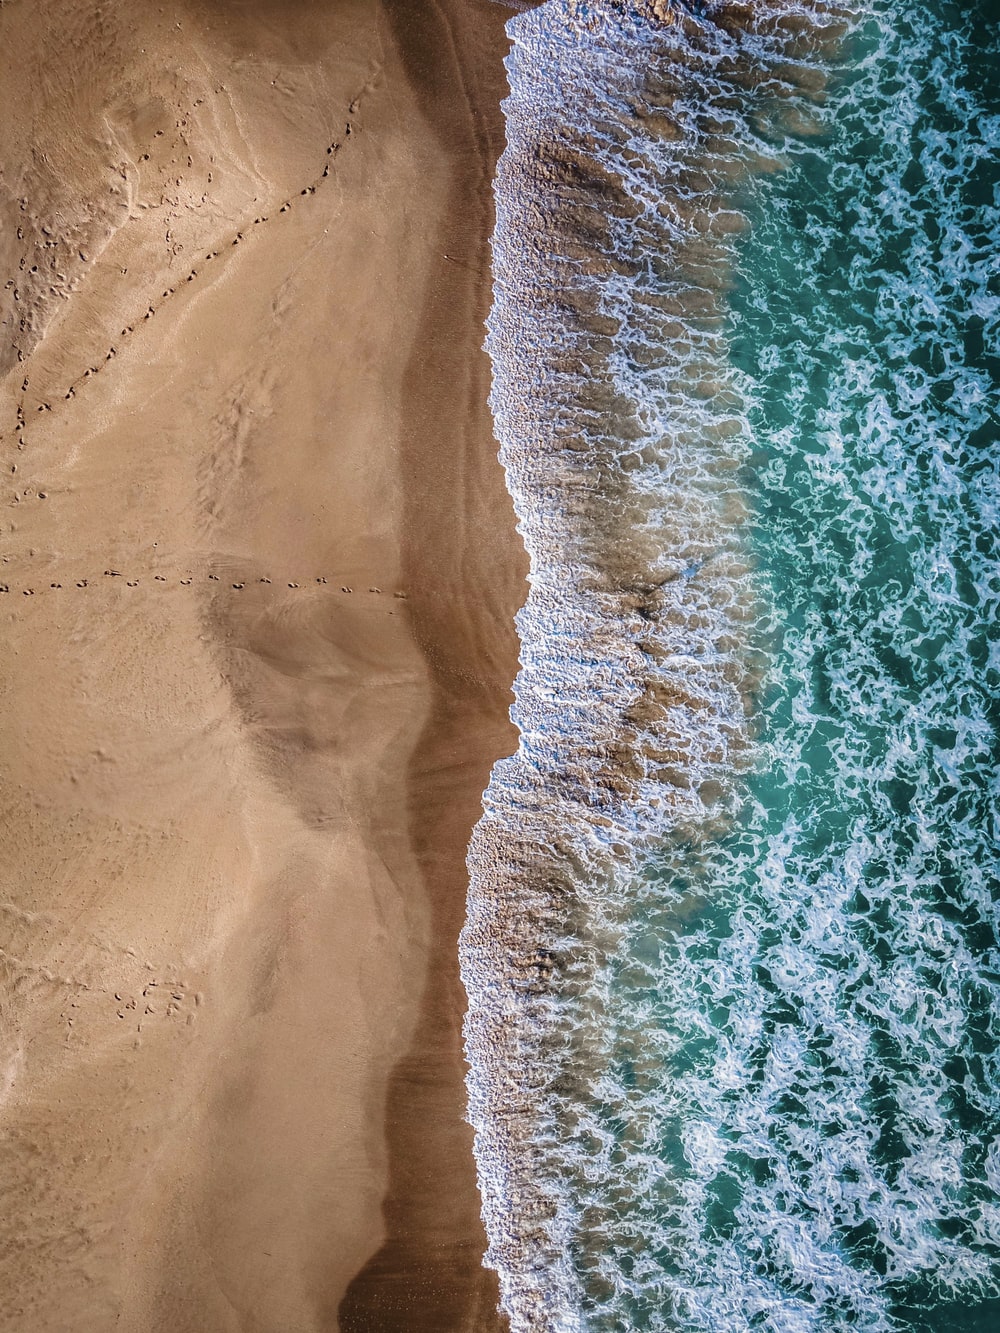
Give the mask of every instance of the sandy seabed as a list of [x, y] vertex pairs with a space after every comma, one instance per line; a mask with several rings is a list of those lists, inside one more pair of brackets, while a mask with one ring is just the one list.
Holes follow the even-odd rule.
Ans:
[[484, 1245], [464, 1097], [456, 939], [464, 916], [466, 846], [492, 762], [515, 747], [507, 713], [518, 651], [511, 618], [523, 595], [525, 566], [492, 437], [482, 325], [489, 303], [490, 176], [501, 145], [505, 9], [486, 0], [8, 0], [0, 6], [0, 477], [0, 782], [0, 1328], [6, 1333], [285, 1333], [499, 1329], [495, 1277], [481, 1266]]

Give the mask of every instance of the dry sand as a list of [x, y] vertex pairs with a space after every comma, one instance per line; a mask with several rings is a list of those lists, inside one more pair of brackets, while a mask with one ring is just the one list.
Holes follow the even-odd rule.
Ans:
[[497, 1329], [495, 1280], [487, 1270], [464, 1099], [456, 941], [465, 903], [465, 847], [492, 761], [515, 745], [506, 715], [517, 650], [511, 622], [526, 572], [485, 406], [490, 370], [480, 345], [489, 296], [490, 175], [501, 146], [505, 9], [483, 0], [8, 0], [0, 6], [0, 447], [2, 883], [0, 887], [0, 1328], [6, 1333], [198, 1333]]

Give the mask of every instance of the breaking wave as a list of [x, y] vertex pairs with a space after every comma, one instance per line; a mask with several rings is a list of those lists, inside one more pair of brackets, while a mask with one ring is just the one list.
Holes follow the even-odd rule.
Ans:
[[699, 4], [556, 0], [510, 21], [508, 145], [497, 170], [491, 353], [496, 434], [531, 566], [515, 707], [519, 752], [495, 767], [470, 847], [468, 919], [461, 940], [470, 1100], [489, 1251], [515, 1329], [808, 1333], [824, 1329], [980, 1328], [1000, 1290], [1000, 1006], [996, 813], [1000, 495], [996, 469], [997, 127], [980, 69], [986, 17], [938, 4], [875, 3], [861, 13], [817, 3]]

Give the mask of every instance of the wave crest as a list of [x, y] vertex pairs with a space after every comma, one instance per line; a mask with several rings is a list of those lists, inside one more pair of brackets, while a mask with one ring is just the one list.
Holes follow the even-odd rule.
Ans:
[[625, 892], [639, 860], [667, 833], [694, 841], [725, 819], [735, 799], [733, 780], [753, 753], [747, 708], [761, 665], [760, 641], [766, 630], [741, 532], [747, 510], [739, 477], [750, 447], [744, 404], [729, 361], [723, 322], [736, 242], [746, 223], [731, 199], [746, 173], [780, 168], [784, 134], [804, 132], [821, 89], [812, 55], [844, 30], [844, 13], [822, 5], [757, 5], [555, 0], [511, 21], [510, 96], [505, 103], [508, 143], [495, 179], [494, 302], [486, 345], [494, 365], [491, 403], [503, 462], [530, 563], [530, 593], [516, 621], [523, 648], [512, 716], [520, 731], [518, 752], [495, 766], [469, 850], [470, 891], [459, 953], [470, 1005], [465, 1026], [469, 1098], [489, 1249], [514, 1330], [579, 1328], [581, 1301], [571, 1256], [576, 1234], [573, 1194], [553, 1174], [550, 1144], [560, 1105], [588, 1059], [588, 1026], [601, 1020], [571, 1001], [585, 993], [589, 956], [615, 928], [609, 905]]

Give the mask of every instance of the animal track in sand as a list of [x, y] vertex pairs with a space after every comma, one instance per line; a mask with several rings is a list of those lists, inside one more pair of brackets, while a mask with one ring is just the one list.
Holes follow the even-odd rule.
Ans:
[[[327, 160], [321, 173], [299, 190], [299, 198], [315, 195], [318, 188], [331, 174], [331, 166], [346, 139], [354, 132], [353, 119], [365, 95], [375, 84], [379, 71], [375, 70], [359, 94], [350, 102], [342, 140], [335, 140], [328, 145], [326, 151]], [[85, 382], [101, 372], [102, 364], [89, 367], [72, 381], [59, 395], [64, 403], [74, 399]], [[19, 450], [26, 445], [25, 432], [24, 398], [17, 405], [14, 432]], [[150, 321], [165, 302], [175, 297], [175, 287], [167, 287], [157, 303], [149, 302], [140, 322]], [[248, 227], [266, 224], [270, 214], [260, 214], [230, 237], [230, 247], [237, 246], [246, 238]], [[110, 345], [103, 355], [104, 366], [118, 356], [119, 345]], [[120, 336], [126, 342], [134, 336], [136, 326], [134, 322], [123, 326]], [[196, 282], [199, 276], [198, 268], [192, 267], [184, 279], [189, 284]], [[279, 206], [279, 213], [288, 213], [293, 206], [290, 197]], [[219, 249], [212, 249], [205, 254], [205, 262], [210, 262], [219, 256]], [[52, 411], [50, 404], [46, 401], [37, 407], [37, 412]], [[26, 375], [22, 385], [22, 396], [28, 392], [29, 381]], [[16, 283], [11, 278], [7, 284], [8, 289]], [[19, 301], [19, 292], [15, 289], [15, 299]], [[19, 351], [19, 361], [23, 361], [23, 354]], [[0, 432], [0, 444], [4, 437]]]
[[197, 1009], [201, 1006], [203, 998], [201, 992], [192, 992], [184, 982], [175, 978], [154, 977], [148, 979], [141, 989], [123, 987], [113, 992], [116, 1018], [120, 1021], [127, 1021], [131, 1016], [135, 1020], [137, 1030], [141, 1032], [143, 1023], [151, 1019], [163, 1019], [177, 1022], [182, 1020], [187, 1027], [194, 1023]]
[[[244, 591], [251, 582], [260, 588], [273, 585], [271, 576], [259, 575], [253, 580], [245, 577], [241, 580], [231, 581], [229, 589], [224, 588], [222, 575], [209, 571], [202, 575], [205, 582], [221, 584], [217, 593]], [[175, 584], [186, 587], [195, 583], [195, 574], [188, 572], [169, 576], [158, 573], [151, 574], [152, 583], [161, 585], [162, 590], [166, 591]], [[130, 589], [140, 587], [144, 575], [140, 573], [128, 578], [121, 570], [108, 567], [103, 570], [101, 578], [122, 581], [121, 586]], [[318, 575], [309, 580], [285, 580], [285, 586], [290, 590], [300, 590], [303, 586], [321, 588], [330, 586], [327, 576]], [[20, 592], [25, 596], [35, 596], [35, 586], [23, 585], [16, 586], [4, 580], [0, 585], [0, 596]], [[75, 581], [76, 589], [91, 588], [91, 575]], [[65, 585], [58, 581], [49, 581], [47, 592], [62, 591]], [[373, 596], [382, 596], [382, 589], [376, 586], [368, 586], [367, 593]], [[352, 585], [339, 585], [339, 593], [352, 595], [354, 591]], [[404, 591], [394, 591], [393, 598], [406, 601], [408, 594]], [[3, 558], [3, 563], [10, 563], [11, 556]], [[151, 577], [146, 570], [145, 577]]]
[[[0, 917], [3, 923], [4, 947], [0, 949], [0, 965], [13, 975], [48, 983], [54, 988], [73, 992], [67, 1007], [75, 1012], [81, 1006], [77, 1003], [86, 993], [95, 998], [113, 993], [108, 975], [119, 978], [114, 997], [120, 1006], [132, 998], [146, 998], [151, 988], [158, 988], [155, 993], [171, 999], [167, 1002], [183, 1007], [192, 994], [184, 979], [184, 964], [172, 959], [144, 960], [129, 943], [102, 935], [84, 926], [70, 905], [64, 913], [26, 907], [11, 899], [0, 899]], [[195, 1005], [200, 1002], [200, 995], [194, 994]], [[66, 966], [69, 959], [73, 959], [71, 969]]]

